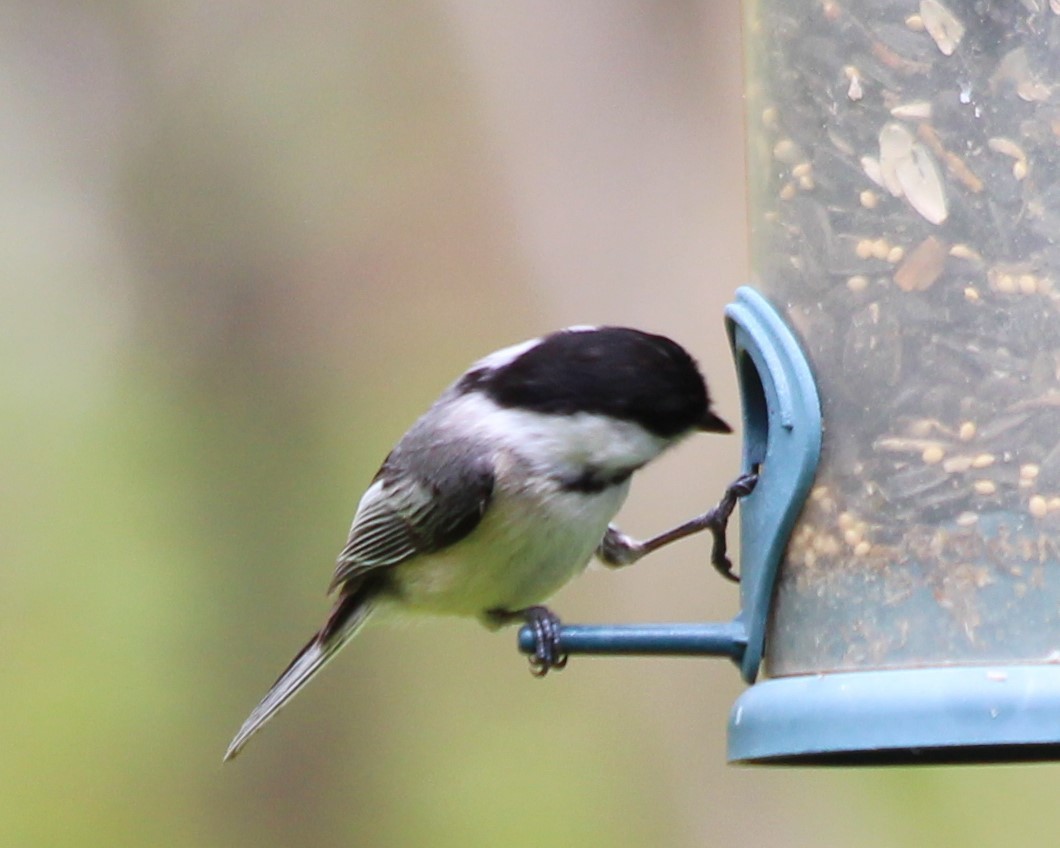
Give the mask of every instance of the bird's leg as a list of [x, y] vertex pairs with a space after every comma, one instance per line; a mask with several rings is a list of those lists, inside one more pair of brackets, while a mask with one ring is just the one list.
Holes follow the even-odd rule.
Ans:
[[566, 666], [569, 657], [561, 651], [559, 643], [560, 618], [547, 607], [536, 605], [513, 611], [496, 609], [486, 612], [487, 623], [497, 627], [516, 621], [520, 621], [528, 625], [534, 633], [535, 641], [535, 649], [529, 660], [531, 673], [536, 677], [544, 677], [551, 669], [560, 670]]
[[733, 566], [727, 555], [726, 531], [730, 517], [739, 499], [751, 494], [758, 480], [757, 469], [737, 478], [726, 490], [722, 499], [713, 509], [674, 528], [645, 541], [638, 541], [621, 532], [614, 526], [609, 526], [597, 551], [597, 556], [607, 565], [617, 567], [632, 564], [648, 554], [675, 541], [708, 529], [713, 537], [711, 563], [724, 578], [738, 583], [739, 577], [733, 573]]

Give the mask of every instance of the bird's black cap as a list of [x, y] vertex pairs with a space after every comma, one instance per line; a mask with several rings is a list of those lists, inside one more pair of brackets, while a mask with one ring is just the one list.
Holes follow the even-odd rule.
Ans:
[[547, 335], [505, 364], [472, 370], [461, 380], [458, 391], [481, 390], [501, 406], [552, 414], [594, 413], [634, 422], [659, 437], [672, 438], [692, 430], [728, 433], [732, 429], [710, 410], [710, 399], [706, 384], [693, 358], [679, 345], [666, 337], [628, 328], [606, 327], [574, 328]]

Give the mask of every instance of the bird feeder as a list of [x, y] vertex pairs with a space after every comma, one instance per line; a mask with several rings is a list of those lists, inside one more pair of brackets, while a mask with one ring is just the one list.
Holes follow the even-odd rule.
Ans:
[[1055, 3], [982, 3], [969, 0], [753, 0], [745, 5], [752, 278], [726, 315], [743, 400], [744, 470], [759, 470], [758, 487], [741, 502], [741, 611], [731, 623], [563, 629], [565, 651], [723, 655], [736, 661], [750, 686], [733, 706], [729, 723], [729, 759], [746, 763], [845, 764], [991, 762], [1060, 758], [1060, 77], [1060, 7]]
[[[1056, 75], [1060, 22], [1056, 4], [758, 0], [747, 5], [750, 200], [754, 288], [776, 307], [805, 350], [820, 395], [824, 428], [820, 465], [780, 565], [765, 640], [765, 663], [771, 679], [750, 688], [735, 705], [730, 722], [730, 759], [748, 762], [906, 763], [1054, 758], [1060, 755], [1060, 296], [1060, 106]], [[757, 505], [748, 500], [743, 513], [746, 524]]]

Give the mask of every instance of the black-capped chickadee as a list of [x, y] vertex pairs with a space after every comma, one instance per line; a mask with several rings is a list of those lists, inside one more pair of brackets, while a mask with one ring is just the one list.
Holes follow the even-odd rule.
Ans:
[[476, 617], [491, 628], [519, 620], [533, 625], [542, 645], [531, 664], [540, 675], [566, 660], [555, 651], [554, 634], [559, 620], [540, 604], [585, 567], [595, 552], [607, 565], [623, 565], [711, 523], [696, 520], [645, 542], [634, 541], [609, 524], [625, 500], [633, 473], [694, 431], [729, 433], [731, 428], [712, 411], [707, 386], [693, 358], [679, 345], [665, 337], [622, 327], [574, 327], [497, 351], [479, 361], [444, 392], [393, 448], [362, 498], [329, 589], [338, 595], [326, 622], [289, 665], [241, 727], [224, 756], [234, 758], [250, 738], [353, 637], [372, 612], [392, 605], [420, 611]]

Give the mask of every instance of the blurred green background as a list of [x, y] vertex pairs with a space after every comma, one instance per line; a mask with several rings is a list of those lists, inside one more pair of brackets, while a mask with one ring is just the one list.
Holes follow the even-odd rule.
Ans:
[[[618, 322], [669, 333], [703, 361], [725, 417], [739, 414], [720, 313], [746, 272], [738, 3], [470, 2], [134, 3], [7, 0], [0, 29], [0, 253], [6, 277], [0, 320], [0, 469], [4, 695], [0, 700], [0, 846], [671, 846], [1008, 845], [1060, 827], [1052, 767], [839, 771], [740, 769], [723, 764], [726, 711], [742, 688], [735, 670], [720, 660], [576, 659], [565, 673], [533, 681], [509, 631], [491, 635], [470, 622], [369, 629], [232, 764], [220, 767], [229, 737], [327, 610], [323, 592], [358, 498], [394, 439], [466, 364], [492, 349], [569, 323]], [[571, 622], [729, 618], [737, 596], [706, 567], [704, 543], [688, 541], [624, 573], [591, 572], [561, 593], [554, 605]], [[645, 536], [703, 509], [738, 468], [738, 440], [701, 436], [640, 475], [621, 523]]]

